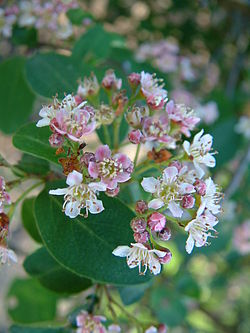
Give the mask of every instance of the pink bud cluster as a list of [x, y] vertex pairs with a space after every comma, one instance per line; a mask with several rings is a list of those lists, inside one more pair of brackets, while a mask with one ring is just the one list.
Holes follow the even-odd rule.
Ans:
[[66, 15], [67, 11], [70, 9], [79, 7], [78, 0], [72, 0], [67, 1], [59, 0], [49, 1], [37, 0], [33, 0], [29, 1], [21, 1], [14, 5], [7, 6], [0, 10], [0, 18], [4, 21], [0, 28], [0, 33], [7, 38], [11, 37], [13, 26], [16, 24], [21, 27], [34, 27], [39, 30], [52, 32], [55, 38], [60, 39], [66, 39], [73, 34], [73, 28]]

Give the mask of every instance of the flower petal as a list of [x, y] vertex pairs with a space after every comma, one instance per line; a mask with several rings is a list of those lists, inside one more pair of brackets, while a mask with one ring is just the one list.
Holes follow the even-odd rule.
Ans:
[[99, 147], [98, 147], [96, 151], [95, 156], [97, 161], [103, 161], [104, 158], [109, 158], [111, 157], [111, 153], [110, 149], [108, 145], [103, 145]]
[[59, 188], [55, 190], [51, 190], [50, 189], [49, 194], [54, 195], [64, 195], [68, 192], [68, 188], [59, 189]]
[[131, 250], [129, 246], [119, 246], [113, 250], [112, 253], [113, 255], [121, 257], [127, 257], [129, 255], [130, 251]]
[[186, 251], [189, 255], [192, 251], [194, 246], [194, 240], [192, 236], [190, 234], [187, 239], [185, 249], [186, 247]]
[[172, 201], [168, 204], [168, 208], [174, 217], [181, 217], [183, 213], [183, 212], [179, 205], [177, 204], [173, 201]]
[[152, 209], [157, 209], [155, 210], [159, 209], [164, 206], [164, 202], [160, 199], [155, 199], [151, 200], [148, 204], [148, 207]]
[[148, 178], [143, 178], [143, 181], [141, 183], [142, 186], [145, 191], [151, 193], [155, 193], [157, 188], [159, 185], [160, 184], [158, 180], [153, 177], [146, 177]]
[[74, 170], [70, 173], [69, 174], [67, 177], [66, 183], [70, 186], [79, 185], [82, 183], [83, 178], [82, 174]]
[[90, 176], [95, 179], [98, 178], [99, 174], [98, 165], [96, 162], [89, 162], [88, 171]]
[[178, 174], [178, 169], [174, 166], [170, 166], [172, 167], [168, 167], [164, 169], [163, 174], [163, 179], [165, 183], [172, 183], [175, 179]]
[[86, 208], [91, 212], [89, 213], [96, 214], [101, 213], [104, 209], [103, 204], [101, 200], [86, 200]]

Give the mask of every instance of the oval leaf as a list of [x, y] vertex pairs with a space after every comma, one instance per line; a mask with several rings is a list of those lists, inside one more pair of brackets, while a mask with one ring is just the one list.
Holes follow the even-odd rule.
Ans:
[[65, 93], [71, 93], [76, 91], [77, 87], [77, 81], [81, 74], [79, 70], [77, 65], [73, 63], [71, 58], [67, 56], [60, 55], [55, 53], [47, 53], [45, 54], [37, 54], [31, 58], [27, 62], [26, 71], [28, 80], [33, 90], [38, 94], [50, 98], [58, 94], [59, 98], [63, 97]]
[[[113, 249], [120, 245], [129, 245], [133, 240], [132, 231], [129, 224], [134, 215], [132, 211], [117, 199], [107, 197], [103, 194], [102, 198], [105, 209], [101, 214], [91, 215], [86, 219], [80, 217], [73, 219], [68, 218], [62, 211], [63, 198], [47, 194], [49, 190], [47, 187], [38, 197], [35, 203], [35, 213], [38, 227], [44, 243], [51, 254], [61, 264], [73, 272], [81, 276], [84, 276], [102, 283], [108, 283], [120, 285], [133, 284], [139, 284], [147, 281], [148, 277], [139, 276], [138, 269], [129, 270], [125, 259], [116, 257], [112, 253]], [[57, 184], [53, 188], [65, 186], [65, 184], [61, 186]]]
[[21, 212], [22, 220], [23, 225], [25, 229], [28, 233], [36, 242], [41, 243], [42, 243], [42, 241], [37, 228], [34, 213], [34, 199], [36, 198], [27, 198], [29, 199], [25, 199], [23, 203]]
[[1, 76], [0, 85], [0, 128], [3, 132], [8, 134], [12, 133], [16, 130], [23, 124], [27, 121], [32, 111], [34, 99], [34, 95], [31, 91], [25, 80], [24, 75], [24, 68], [25, 60], [20, 57], [14, 57], [16, 58], [9, 59], [5, 61], [0, 64], [0, 78]]
[[35, 123], [30, 123], [20, 128], [14, 135], [13, 138], [13, 145], [20, 150], [29, 154], [49, 161], [58, 164], [58, 158], [55, 153], [56, 149], [52, 148], [49, 143], [49, 137], [51, 133], [49, 127], [37, 128]]
[[51, 290], [59, 293], [70, 294], [76, 293], [88, 289], [92, 285], [91, 281], [85, 278], [80, 277], [72, 272], [67, 270], [58, 263], [48, 252], [44, 246], [26, 258], [23, 265], [27, 273], [33, 277], [38, 279], [41, 284], [45, 287]]

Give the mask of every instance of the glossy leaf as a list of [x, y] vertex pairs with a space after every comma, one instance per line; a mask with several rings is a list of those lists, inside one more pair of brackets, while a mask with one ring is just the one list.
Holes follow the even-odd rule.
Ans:
[[31, 275], [32, 277], [37, 278], [42, 285], [47, 288], [58, 293], [71, 294], [79, 292], [89, 288], [92, 284], [90, 280], [80, 277], [68, 270], [67, 270], [56, 261], [48, 252], [45, 247], [42, 247], [26, 258], [23, 265], [27, 273]]
[[27, 154], [23, 154], [21, 159], [16, 166], [21, 170], [26, 173], [36, 175], [46, 175], [49, 171], [50, 170], [49, 163], [45, 160], [40, 159], [36, 157]]
[[42, 241], [38, 230], [36, 224], [34, 213], [34, 204], [35, 198], [27, 198], [29, 199], [25, 199], [23, 203], [21, 212], [22, 220], [23, 225], [25, 229], [28, 233], [36, 242], [41, 243], [42, 243]]
[[33, 105], [34, 99], [34, 95], [31, 91], [25, 80], [24, 75], [24, 70], [25, 60], [20, 57], [15, 57], [2, 62], [0, 65], [0, 78], [1, 76], [0, 85], [0, 130], [7, 134], [12, 133], [16, 130], [23, 124], [27, 121], [32, 112]]
[[8, 313], [14, 322], [21, 323], [32, 323], [53, 320], [56, 314], [56, 307], [57, 295], [47, 290], [39, 284], [39, 282], [34, 279], [16, 279], [12, 284], [7, 295], [8, 305]]
[[27, 153], [54, 163], [58, 163], [58, 158], [55, 153], [56, 149], [52, 148], [49, 144], [48, 140], [51, 133], [50, 129], [47, 127], [37, 128], [35, 123], [29, 123], [18, 130], [13, 137], [13, 145], [20, 150]]
[[35, 92], [40, 95], [51, 98], [57, 94], [58, 94], [59, 98], [63, 98], [65, 93], [74, 93], [77, 88], [77, 81], [82, 74], [76, 63], [73, 62], [71, 57], [61, 55], [54, 53], [46, 53], [42, 54], [38, 53], [29, 59], [27, 62], [26, 70], [28, 82], [34, 91]]
[[105, 209], [101, 214], [91, 215], [86, 219], [80, 216], [74, 219], [68, 218], [62, 211], [63, 198], [54, 196], [48, 194], [49, 188], [65, 187], [65, 182], [58, 184], [50, 184], [38, 197], [35, 203], [35, 213], [39, 230], [44, 243], [48, 250], [59, 263], [78, 275], [87, 277], [100, 282], [121, 285], [142, 283], [147, 281], [148, 277], [139, 276], [138, 269], [129, 270], [125, 258], [115, 257], [112, 253], [113, 249], [120, 245], [129, 245], [133, 240], [132, 231], [129, 225], [131, 220], [134, 216], [133, 212], [117, 199], [101, 196]]
[[75, 44], [73, 50], [72, 57], [80, 59], [89, 54], [93, 55], [98, 58], [107, 58], [110, 53], [112, 49], [112, 45], [121, 44], [123, 43], [123, 38], [117, 34], [108, 32], [104, 30], [102, 26], [99, 24], [88, 30], [88, 32], [81, 36], [79, 40]]

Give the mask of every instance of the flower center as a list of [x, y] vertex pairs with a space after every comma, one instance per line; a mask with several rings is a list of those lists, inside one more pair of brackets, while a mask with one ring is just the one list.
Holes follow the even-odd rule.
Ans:
[[104, 158], [102, 162], [99, 163], [99, 171], [104, 178], [113, 178], [117, 177], [119, 173], [123, 173], [124, 170], [123, 169], [122, 164], [117, 161], [117, 159], [112, 159]]
[[178, 192], [178, 188], [176, 183], [167, 184], [163, 183], [162, 183], [160, 187], [159, 196], [165, 203], [169, 203], [169, 202], [177, 200], [181, 200], [181, 197], [179, 193]]

